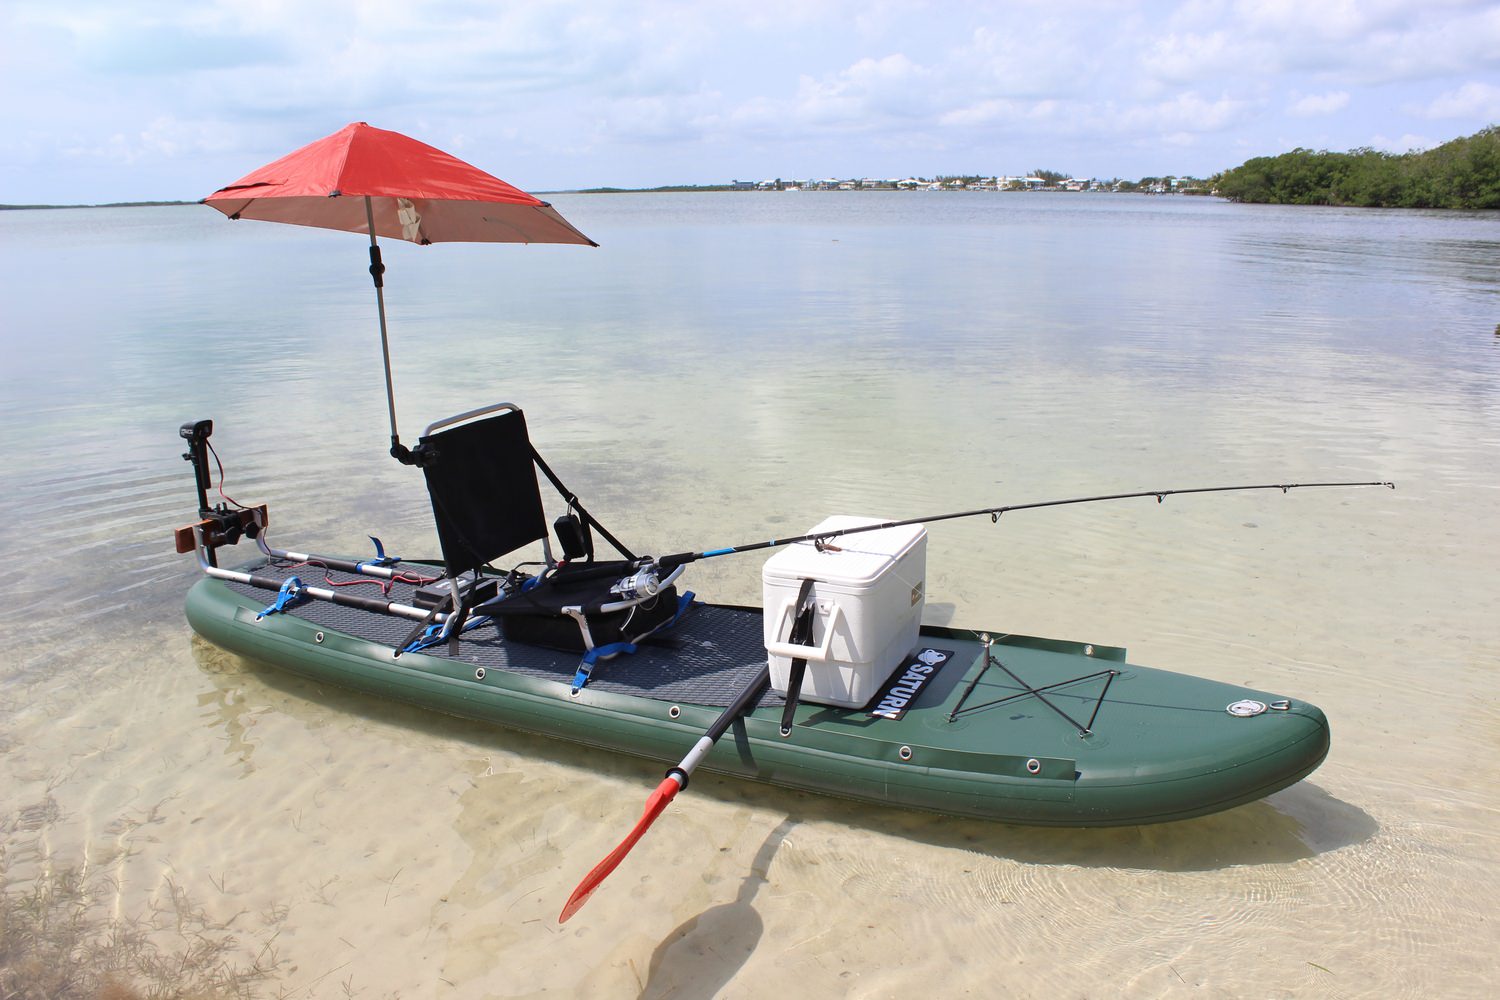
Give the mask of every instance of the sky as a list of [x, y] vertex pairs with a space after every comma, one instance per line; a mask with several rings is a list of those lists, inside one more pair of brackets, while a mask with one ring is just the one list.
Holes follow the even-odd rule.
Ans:
[[3, 0], [0, 20], [0, 204], [38, 204], [199, 199], [260, 165], [356, 120], [405, 132], [530, 190], [724, 183], [734, 180], [1020, 174], [1043, 168], [1081, 177], [1203, 176], [1288, 149], [1425, 149], [1500, 122], [1500, 0], [1231, 0], [960, 2], [805, 0], [525, 0]]

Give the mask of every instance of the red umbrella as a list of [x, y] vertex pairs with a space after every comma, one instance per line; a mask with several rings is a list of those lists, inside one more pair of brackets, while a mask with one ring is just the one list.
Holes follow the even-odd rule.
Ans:
[[370, 273], [376, 288], [391, 430], [392, 455], [405, 461], [408, 454], [398, 439], [383, 295], [382, 265], [377, 235], [423, 244], [450, 241], [475, 242], [596, 244], [566, 221], [551, 205], [449, 154], [398, 133], [356, 122], [262, 167], [203, 200], [232, 219], [253, 219], [370, 234]]

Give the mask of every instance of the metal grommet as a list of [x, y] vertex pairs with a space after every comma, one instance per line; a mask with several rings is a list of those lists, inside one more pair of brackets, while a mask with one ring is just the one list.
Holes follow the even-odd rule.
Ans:
[[581, 690], [580, 688], [570, 688], [570, 697], [575, 699], [579, 697]]
[[481, 666], [475, 669], [474, 675], [476, 680], [482, 681], [486, 675], [486, 669]]
[[786, 738], [790, 736], [792, 732], [791, 726], [781, 726], [779, 729], [779, 733], [781, 737]]
[[1243, 699], [1232, 703], [1225, 708], [1226, 712], [1232, 716], [1243, 718], [1256, 716], [1265, 712], [1269, 706], [1265, 703], [1254, 699]]
[[904, 761], [908, 761], [912, 759], [913, 752], [909, 746], [902, 746], [899, 751], [900, 758]]
[[1035, 758], [1029, 758], [1026, 762], [1026, 769], [1029, 773], [1034, 775], [1039, 773], [1041, 769], [1041, 764], [1039, 760]]
[[679, 718], [681, 714], [680, 706], [674, 705], [669, 708], [668, 712], [670, 719], [675, 719]]
[[324, 634], [321, 630], [315, 633], [314, 638], [315, 643], [320, 644], [324, 642]]
[[1084, 654], [1087, 656], [1094, 656], [1094, 648], [1091, 643], [1084, 646]]

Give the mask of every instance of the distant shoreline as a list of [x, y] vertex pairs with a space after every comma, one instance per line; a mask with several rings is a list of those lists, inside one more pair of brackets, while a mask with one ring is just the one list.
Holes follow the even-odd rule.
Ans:
[[[813, 180], [735, 181], [729, 184], [685, 184], [635, 188], [609, 186], [541, 191], [537, 194], [714, 193], [914, 191], [1089, 193], [1212, 196], [1241, 203], [1453, 210], [1500, 209], [1500, 125], [1492, 125], [1470, 136], [1457, 138], [1429, 151], [1390, 154], [1366, 147], [1339, 154], [1300, 148], [1279, 155], [1254, 158], [1205, 180], [1186, 176], [1143, 177], [1138, 181], [1081, 179], [1041, 168], [1027, 176], [941, 175], [935, 178]], [[0, 204], [0, 210], [29, 210], [185, 206], [201, 201], [153, 200], [90, 204]]]
[[15, 210], [50, 210], [73, 209], [180, 206], [195, 205], [200, 203], [196, 201], [139, 201], [93, 204], [36, 204], [24, 205], [0, 204], [0, 211]]
[[[663, 187], [572, 187], [566, 190], [535, 190], [534, 195], [692, 195], [696, 193], [710, 193], [725, 192], [739, 195], [765, 195], [765, 190], [747, 189], [726, 184], [669, 184]], [[177, 205], [200, 205], [203, 201], [110, 201], [102, 204], [48, 205], [0, 205], [0, 211], [56, 211], [68, 208], [159, 208]], [[894, 193], [894, 187], [879, 187], [879, 189], [867, 189], [836, 193]], [[1122, 193], [1156, 193], [1152, 192], [1117, 192]], [[1057, 193], [1050, 189], [1040, 193]]]
[[[734, 187], [730, 185], [673, 185], [647, 188], [601, 187], [578, 189], [540, 190], [531, 193], [535, 195], [594, 194], [708, 193], [763, 194], [778, 192]], [[0, 204], [0, 211], [100, 209], [117, 208], [195, 206], [202, 204], [201, 200], [134, 201], [106, 203], [48, 204]], [[840, 193], [891, 193], [899, 190], [894, 188], [872, 188]], [[1031, 192], [1000, 192], [1005, 193], [1075, 193], [1052, 189], [1039, 189]], [[1165, 192], [1132, 191], [1124, 193], [1160, 194]], [[1170, 192], [1176, 194], [1182, 194], [1187, 192]], [[1191, 192], [1204, 194], [1208, 192]]]

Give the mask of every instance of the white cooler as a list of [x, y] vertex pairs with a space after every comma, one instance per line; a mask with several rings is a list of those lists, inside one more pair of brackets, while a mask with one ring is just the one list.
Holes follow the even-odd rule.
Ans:
[[[851, 708], [865, 706], [894, 671], [917, 646], [925, 595], [926, 531], [920, 524], [836, 537], [829, 542], [839, 550], [819, 551], [810, 541], [781, 548], [763, 567], [764, 637], [768, 652], [772, 687], [779, 693], [787, 692], [792, 658], [802, 657], [808, 661], [799, 698], [805, 701]], [[788, 643], [802, 581], [812, 578], [816, 608], [811, 645], [795, 646]], [[808, 534], [880, 523], [880, 519], [833, 515], [810, 530]]]

